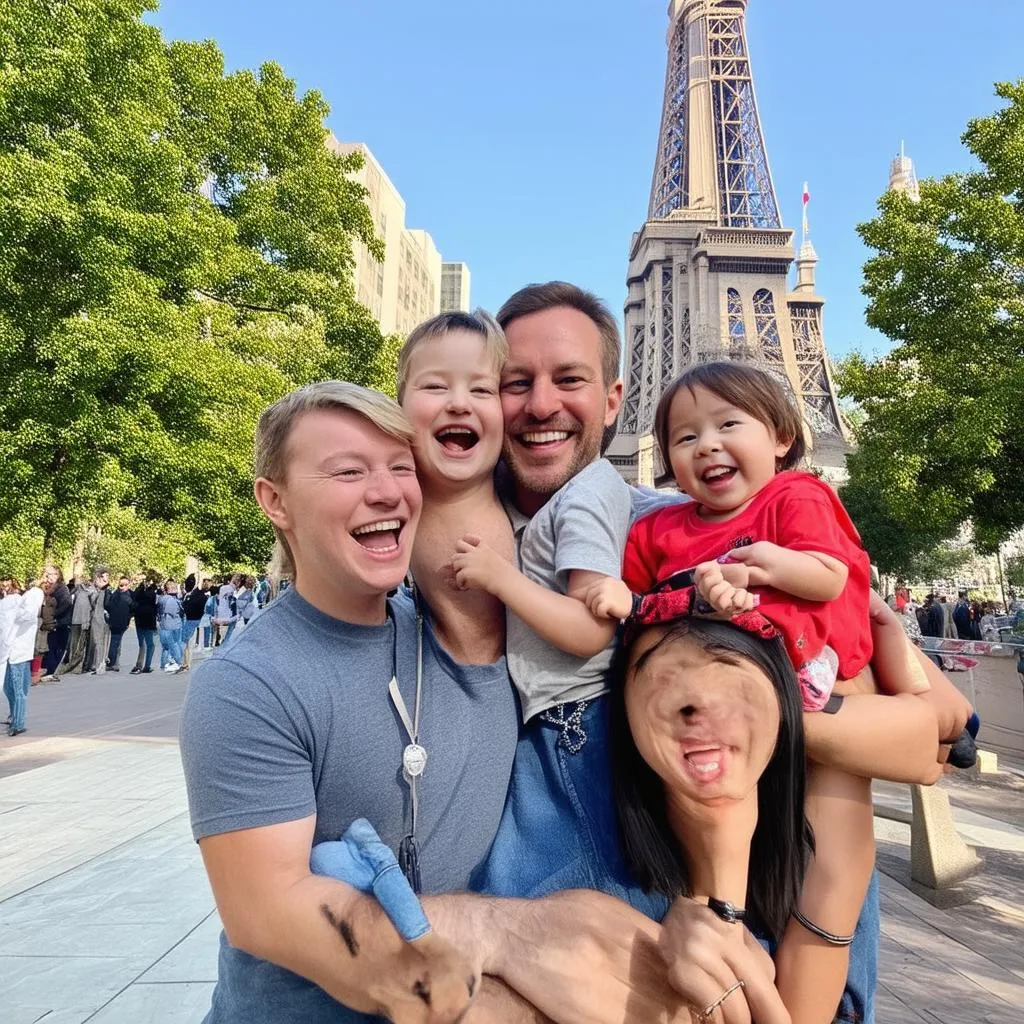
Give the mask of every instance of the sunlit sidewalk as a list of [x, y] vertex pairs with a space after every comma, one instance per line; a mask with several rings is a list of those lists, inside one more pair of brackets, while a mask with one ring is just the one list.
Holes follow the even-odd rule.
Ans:
[[[198, 853], [190, 837], [177, 745], [169, 735], [141, 740], [82, 737], [50, 737], [0, 747], [0, 973], [6, 983], [1, 1017], [5, 1024], [130, 1024], [198, 1022], [206, 1011], [216, 973], [217, 919]], [[982, 873], [963, 887], [959, 905], [939, 910], [900, 884], [903, 858], [908, 858], [909, 827], [878, 820], [880, 862], [883, 868], [883, 934], [879, 1021], [883, 1024], [1021, 1024], [1024, 991], [1024, 829], [1024, 779], [1009, 774], [996, 781], [965, 777], [946, 781], [961, 833], [986, 859]], [[905, 788], [886, 786], [877, 798], [891, 805], [907, 800]], [[72, 712], [74, 689], [64, 695], [66, 715]], [[82, 699], [96, 695], [83, 684]]]

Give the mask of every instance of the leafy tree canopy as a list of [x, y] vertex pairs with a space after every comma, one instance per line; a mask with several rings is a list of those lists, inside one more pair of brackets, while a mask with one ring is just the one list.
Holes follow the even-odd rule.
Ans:
[[902, 194], [889, 193], [880, 200], [880, 216], [859, 228], [862, 239], [876, 254], [866, 263], [864, 292], [870, 298], [867, 321], [897, 343], [888, 355], [872, 362], [856, 355], [847, 361], [840, 376], [843, 394], [857, 402], [867, 416], [858, 431], [858, 451], [848, 459], [851, 481], [842, 493], [864, 535], [866, 546], [884, 570], [895, 571], [899, 558], [886, 564], [885, 550], [922, 551], [956, 534], [964, 523], [972, 522], [979, 550], [989, 551], [1024, 523], [1024, 123], [1024, 80], [996, 87], [1006, 105], [993, 116], [972, 121], [963, 139], [980, 169], [922, 183], [919, 204]]
[[169, 537], [195, 536], [222, 560], [261, 560], [270, 549], [270, 533], [250, 494], [252, 435], [259, 410], [291, 388], [316, 379], [341, 377], [386, 389], [393, 387], [395, 347], [353, 295], [353, 244], [360, 242], [382, 257], [362, 187], [348, 177], [361, 158], [337, 156], [325, 147], [327, 105], [316, 91], [300, 96], [276, 63], [226, 75], [222, 55], [214, 43], [165, 42], [157, 29], [141, 20], [153, 0], [0, 0], [0, 463], [0, 526], [43, 536], [47, 549], [78, 536], [84, 524], [126, 508], [141, 521], [176, 523]]

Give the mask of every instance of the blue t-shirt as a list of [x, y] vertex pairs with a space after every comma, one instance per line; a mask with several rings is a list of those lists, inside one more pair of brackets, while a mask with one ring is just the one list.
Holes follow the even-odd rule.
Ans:
[[[408, 738], [387, 693], [394, 673], [411, 715], [416, 702], [416, 616], [412, 599], [404, 593], [389, 601], [389, 619], [381, 626], [355, 626], [324, 615], [291, 589], [272, 602], [230, 646], [221, 648], [196, 671], [186, 697], [181, 726], [181, 744], [194, 838], [297, 820], [316, 814], [314, 843], [339, 838], [355, 818], [367, 817], [394, 852], [409, 829], [409, 790], [401, 776], [401, 757]], [[428, 753], [428, 765], [420, 782], [417, 836], [424, 893], [462, 890], [489, 850], [502, 812], [517, 740], [517, 710], [504, 659], [486, 666], [458, 666], [440, 646], [424, 622], [421, 741]], [[349, 1024], [372, 1019], [343, 1007], [315, 985], [293, 973], [232, 948], [222, 934], [218, 979], [209, 1024]]]

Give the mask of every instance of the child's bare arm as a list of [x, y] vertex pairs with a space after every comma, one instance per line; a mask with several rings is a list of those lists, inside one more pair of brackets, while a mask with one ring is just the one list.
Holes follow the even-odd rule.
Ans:
[[746, 566], [749, 572], [748, 586], [768, 586], [801, 599], [813, 601], [829, 601], [838, 598], [846, 584], [848, 573], [847, 566], [834, 557], [818, 552], [792, 550], [766, 540], [729, 551], [729, 558]]
[[584, 603], [581, 595], [592, 583], [601, 578], [602, 574], [577, 570], [569, 573], [569, 594], [561, 594], [531, 580], [477, 537], [467, 536], [457, 543], [457, 550], [452, 562], [457, 584], [464, 589], [482, 589], [499, 599], [546, 641], [566, 652], [581, 657], [591, 657], [607, 647], [615, 635], [617, 620], [596, 618]]
[[[971, 713], [970, 703], [943, 674], [933, 661], [907, 641], [911, 662], [921, 671], [929, 689], [919, 694], [920, 698], [928, 703], [936, 714], [939, 738], [941, 742], [953, 741], [960, 736]], [[870, 601], [870, 616], [875, 655], [872, 666], [880, 676], [886, 672], [885, 666], [879, 663], [879, 657], [886, 658], [884, 651], [886, 640], [882, 634], [894, 624], [902, 631], [894, 613], [876, 592], [872, 591]], [[944, 762], [947, 751], [941, 747], [939, 761]], [[883, 679], [883, 687], [889, 690], [891, 682]], [[900, 689], [909, 692], [914, 692], [905, 684]], [[898, 671], [898, 661], [894, 659], [893, 663]]]
[[880, 689], [886, 694], [907, 693], [918, 695], [927, 694], [931, 687], [925, 672], [915, 656], [915, 649], [908, 639], [902, 627], [894, 615], [878, 623], [878, 628], [872, 629], [873, 647], [872, 666]]
[[[815, 833], [816, 853], [809, 867], [799, 905], [801, 915], [816, 926], [836, 936], [849, 936], [855, 931], [874, 865], [873, 815], [869, 780], [814, 764], [809, 768], [806, 813]], [[776, 954], [776, 984], [795, 1024], [824, 1024], [832, 1020], [845, 985], [849, 963], [849, 947], [830, 944], [792, 918]]]

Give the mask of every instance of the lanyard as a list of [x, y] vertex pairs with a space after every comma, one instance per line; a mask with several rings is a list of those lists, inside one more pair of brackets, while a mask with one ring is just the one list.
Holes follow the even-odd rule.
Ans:
[[401, 869], [415, 892], [421, 892], [421, 884], [416, 837], [418, 814], [418, 779], [424, 772], [427, 761], [427, 752], [419, 742], [422, 687], [423, 647], [423, 630], [422, 613], [417, 594], [416, 599], [417, 647], [416, 682], [414, 717], [410, 717], [408, 709], [397, 682], [397, 653], [398, 631], [395, 623], [395, 665], [392, 678], [388, 687], [389, 695], [407, 734], [409, 742], [404, 748], [402, 758], [403, 776], [410, 788], [411, 800], [411, 829], [401, 842], [398, 855]]

